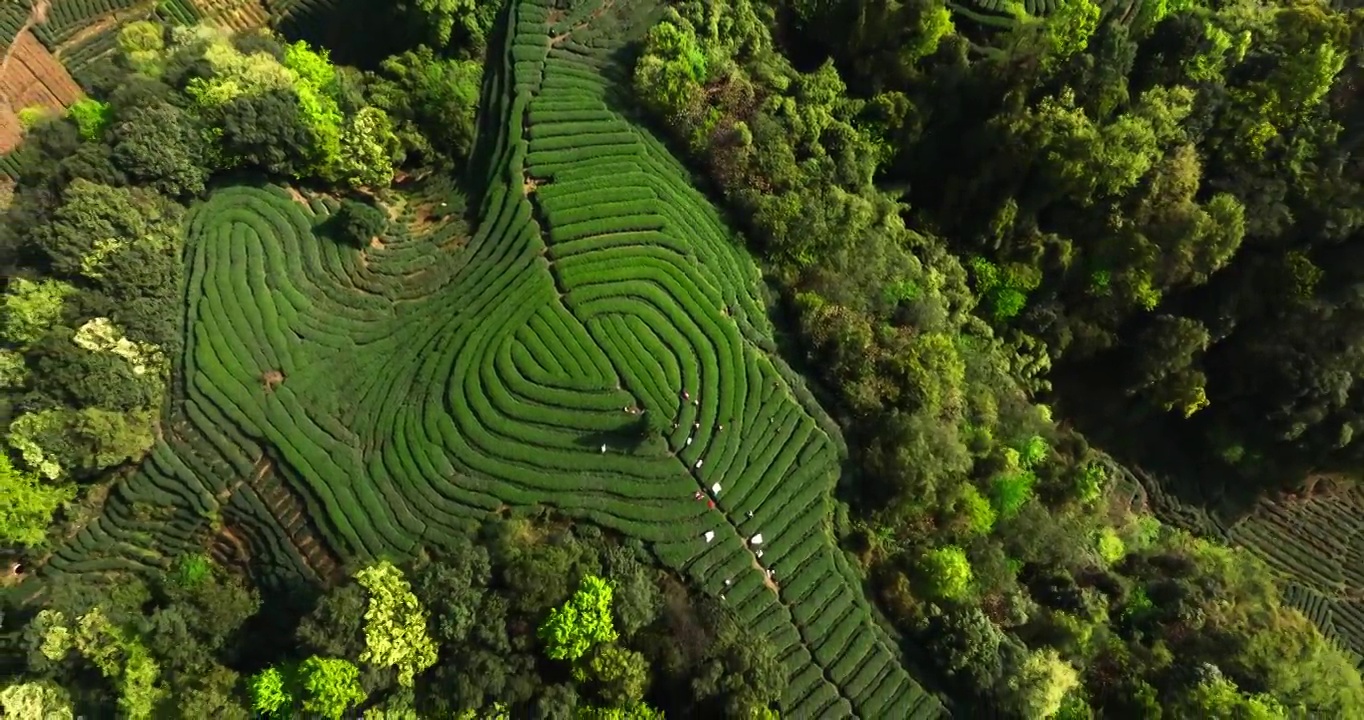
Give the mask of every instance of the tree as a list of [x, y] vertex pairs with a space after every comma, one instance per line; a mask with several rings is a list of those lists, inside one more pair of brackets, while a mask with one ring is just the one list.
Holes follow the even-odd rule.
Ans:
[[367, 696], [359, 683], [359, 669], [352, 663], [344, 659], [313, 656], [303, 661], [298, 668], [299, 685], [304, 694], [302, 709], [308, 712], [316, 713], [325, 718], [338, 719], [352, 706], [363, 702]]
[[481, 54], [495, 21], [500, 3], [484, 0], [404, 0], [405, 7], [416, 15], [425, 28], [427, 36], [438, 49], [447, 47], [453, 42], [468, 54], [475, 55]]
[[664, 716], [662, 712], [644, 703], [638, 703], [628, 707], [605, 707], [579, 706], [574, 717], [578, 720], [663, 720]]
[[611, 610], [613, 591], [611, 584], [601, 578], [589, 575], [583, 578], [579, 588], [570, 600], [562, 606], [553, 610], [538, 630], [538, 635], [546, 644], [546, 653], [551, 659], [574, 661], [581, 657], [596, 644], [613, 642], [619, 637], [613, 625]]
[[306, 649], [319, 654], [340, 657], [358, 657], [365, 649], [364, 630], [368, 601], [367, 594], [363, 587], [355, 583], [349, 583], [333, 589], [321, 598], [313, 609], [299, 624], [296, 636], [300, 645]]
[[64, 282], [48, 279], [34, 282], [21, 277], [11, 278], [4, 300], [3, 310], [4, 314], [3, 333], [6, 341], [22, 348], [30, 345], [43, 337], [60, 319], [65, 301], [76, 292], [74, 287]]
[[279, 88], [256, 94], [240, 94], [203, 113], [218, 131], [221, 161], [218, 166], [225, 168], [248, 166], [258, 168], [272, 174], [295, 177], [303, 177], [312, 161], [314, 136], [303, 120], [299, 97], [290, 89]]
[[441, 58], [429, 48], [423, 46], [384, 60], [367, 87], [367, 95], [372, 105], [386, 113], [393, 126], [394, 135], [401, 143], [405, 156], [421, 156], [424, 162], [445, 161], [461, 164], [467, 159], [472, 149], [483, 67], [479, 61]]
[[638, 96], [645, 105], [666, 118], [680, 119], [688, 112], [687, 108], [702, 93], [702, 85], [707, 79], [707, 60], [691, 24], [670, 10], [670, 18], [652, 27], [646, 36], [643, 54], [634, 71], [634, 87]]
[[112, 114], [110, 105], [87, 97], [76, 101], [69, 109], [69, 115], [76, 124], [81, 137], [86, 140], [99, 140], [112, 121]]
[[1205, 666], [1198, 669], [1202, 678], [1189, 692], [1180, 699], [1181, 710], [1206, 718], [1244, 718], [1248, 720], [1285, 720], [1290, 716], [1279, 701], [1271, 695], [1260, 693], [1252, 694], [1242, 693], [1233, 681], [1225, 677], [1216, 666]]
[[449, 647], [464, 643], [480, 624], [498, 625], [504, 621], [483, 605], [489, 593], [487, 587], [492, 575], [492, 564], [487, 549], [460, 536], [458, 543], [437, 561], [418, 567], [413, 574], [413, 592], [429, 611], [434, 638], [441, 646]]
[[764, 717], [770, 707], [778, 702], [786, 688], [788, 676], [766, 637], [759, 635], [734, 620], [723, 607], [714, 607], [713, 611], [719, 618], [715, 640], [691, 682], [695, 698], [714, 704], [714, 714], [734, 719]]
[[294, 703], [294, 698], [288, 689], [284, 673], [278, 667], [270, 667], [251, 677], [247, 684], [248, 693], [251, 697], [252, 707], [256, 712], [272, 716], [287, 716], [288, 710]]
[[995, 509], [990, 502], [974, 485], [968, 483], [962, 485], [955, 509], [968, 534], [979, 536], [988, 535], [993, 529], [998, 516]]
[[65, 690], [51, 681], [30, 681], [9, 685], [0, 691], [0, 709], [3, 709], [5, 717], [17, 720], [72, 720], [73, 714], [70, 700]]
[[633, 559], [619, 560], [613, 558], [609, 579], [614, 589], [613, 602], [613, 611], [624, 635], [630, 637], [654, 621], [661, 609], [662, 599], [651, 569]]
[[118, 44], [129, 67], [142, 74], [153, 76], [159, 75], [162, 69], [163, 56], [165, 48], [164, 33], [162, 26], [152, 21], [134, 21], [121, 28], [118, 37]]
[[612, 644], [597, 645], [589, 662], [589, 673], [599, 686], [599, 693], [602, 698], [617, 707], [629, 707], [642, 701], [649, 681], [650, 673], [649, 662], [641, 653]]
[[384, 211], [371, 204], [347, 198], [343, 200], [332, 221], [339, 236], [359, 247], [368, 246], [371, 240], [383, 234], [388, 225], [388, 218]]
[[24, 388], [29, 384], [30, 378], [28, 368], [23, 355], [19, 351], [0, 349], [0, 390], [15, 390]]
[[155, 413], [151, 410], [141, 410], [125, 413], [112, 412], [100, 408], [68, 409], [64, 408], [25, 413], [10, 424], [8, 442], [19, 454], [25, 465], [49, 479], [56, 479], [68, 474], [79, 476], [141, 458], [154, 444]]
[[340, 171], [352, 187], [386, 187], [392, 183], [395, 164], [400, 162], [402, 157], [401, 144], [386, 113], [378, 108], [365, 106], [347, 120], [341, 142], [343, 148], [340, 161]]
[[[292, 74], [290, 85], [297, 97], [301, 124], [308, 129], [311, 138], [309, 172], [326, 180], [334, 182], [347, 177], [347, 170], [352, 162], [345, 156], [344, 138], [346, 119], [339, 103], [340, 89], [337, 72], [325, 49], [314, 50], [301, 40], [286, 46], [283, 66]], [[372, 118], [358, 134], [380, 135], [381, 125]], [[363, 171], [378, 172], [382, 169], [365, 167]], [[365, 148], [367, 155], [374, 155], [371, 149]]]
[[1186, 418], [1206, 406], [1208, 402], [1204, 388], [1206, 379], [1202, 371], [1197, 369], [1196, 362], [1210, 343], [1210, 335], [1203, 323], [1187, 318], [1161, 314], [1153, 319], [1150, 326], [1142, 332], [1137, 341], [1137, 377], [1128, 394], [1146, 393], [1159, 406], [1167, 410], [1179, 409]]
[[113, 160], [131, 177], [171, 197], [201, 195], [210, 172], [208, 150], [203, 133], [194, 118], [170, 103], [159, 102], [150, 105], [121, 108], [113, 127]]
[[129, 412], [157, 406], [164, 395], [167, 367], [164, 357], [127, 340], [119, 333], [113, 336], [126, 344], [95, 346], [80, 343], [89, 335], [60, 328], [30, 351], [30, 365], [35, 373], [34, 389], [66, 405], [80, 408], [95, 407], [117, 412]]
[[927, 594], [931, 597], [943, 599], [960, 599], [965, 596], [971, 585], [973, 575], [971, 564], [962, 548], [955, 546], [947, 546], [928, 551], [920, 560], [920, 571]]
[[365, 615], [366, 648], [359, 659], [383, 667], [397, 667], [400, 686], [411, 687], [417, 674], [436, 664], [436, 646], [427, 633], [427, 613], [412, 591], [401, 570], [387, 560], [356, 573], [356, 579], [369, 593], [369, 603]]
[[[50, 257], [55, 272], [65, 275], [84, 277], [117, 292], [120, 299], [142, 295], [161, 296], [178, 288], [174, 272], [169, 279], [158, 265], [156, 274], [148, 276], [118, 277], [113, 271], [122, 254], [130, 254], [147, 263], [155, 254], [178, 260], [181, 244], [179, 223], [183, 210], [155, 192], [139, 188], [113, 187], [78, 179], [68, 186], [62, 196], [63, 202], [53, 213], [49, 223], [34, 230], [35, 243]], [[118, 270], [131, 271], [136, 269], [119, 265]]]
[[36, 472], [24, 472], [14, 468], [7, 454], [0, 452], [0, 542], [33, 546], [42, 543], [56, 509], [75, 497], [75, 488], [69, 485], [48, 485], [42, 482]]
[[1047, 60], [1058, 64], [1085, 50], [1089, 44], [1089, 40], [1098, 26], [1102, 8], [1092, 0], [1063, 0], [1054, 7], [1052, 13], [1045, 19], [1047, 46], [1050, 52]]
[[159, 683], [161, 673], [160, 667], [140, 638], [133, 632], [112, 622], [98, 605], [78, 619], [74, 634], [74, 647], [83, 657], [97, 668], [103, 676], [118, 683], [119, 691], [118, 708], [123, 716], [135, 718], [150, 717], [155, 707], [166, 694], [166, 688]]
[[929, 654], [948, 677], [959, 682], [970, 692], [978, 692], [992, 687], [1002, 674], [1002, 659], [1000, 650], [1005, 641], [1004, 633], [978, 608], [972, 607], [942, 611], [935, 606], [929, 620]]
[[195, 74], [186, 85], [185, 92], [192, 101], [196, 111], [212, 117], [211, 111], [241, 97], [258, 97], [274, 92], [295, 90], [300, 84], [298, 74], [283, 64], [280, 59], [265, 52], [244, 53], [234, 46], [229, 35], [216, 29], [205, 29], [205, 41], [202, 46], [202, 59], [210, 72]]
[[1004, 700], [1009, 706], [1016, 709], [1021, 716], [1031, 718], [1048, 718], [1059, 710], [1066, 695], [1079, 684], [1079, 675], [1073, 666], [1061, 659], [1056, 649], [1048, 648], [1029, 653], [1021, 666], [1009, 675], [1005, 683]]
[[193, 675], [176, 678], [172, 684], [173, 696], [183, 717], [210, 717], [223, 720], [251, 720], [255, 716], [249, 705], [243, 703], [240, 697], [240, 676], [230, 669], [215, 663]]

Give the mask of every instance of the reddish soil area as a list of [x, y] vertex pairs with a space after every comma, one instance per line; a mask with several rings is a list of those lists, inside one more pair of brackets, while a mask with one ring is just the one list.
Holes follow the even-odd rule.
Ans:
[[26, 28], [5, 51], [4, 59], [0, 63], [0, 153], [7, 152], [17, 146], [22, 136], [22, 130], [16, 114], [26, 107], [39, 106], [58, 112], [69, 106], [82, 96], [81, 90], [66, 70], [46, 48]]

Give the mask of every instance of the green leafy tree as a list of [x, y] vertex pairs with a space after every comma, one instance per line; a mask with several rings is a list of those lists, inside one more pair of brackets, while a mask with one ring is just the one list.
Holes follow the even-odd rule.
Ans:
[[956, 546], [948, 546], [927, 551], [920, 561], [920, 572], [922, 576], [925, 590], [930, 597], [945, 599], [959, 599], [964, 597], [970, 588], [973, 577], [972, 566], [963, 549]]
[[296, 636], [301, 646], [311, 653], [340, 657], [358, 657], [365, 649], [364, 629], [365, 617], [369, 604], [367, 592], [356, 583], [348, 583], [333, 589], [322, 597], [312, 611], [300, 622]]
[[638, 703], [628, 707], [579, 707], [574, 717], [578, 720], [663, 720], [664, 714], [660, 711], [644, 703]]
[[1098, 4], [1090, 0], [1060, 0], [1045, 20], [1047, 45], [1051, 62], [1062, 62], [1083, 51], [1088, 47], [1089, 41], [1097, 28], [1102, 11]]
[[0, 691], [0, 705], [5, 717], [17, 720], [70, 720], [74, 717], [70, 700], [66, 691], [51, 681], [31, 681], [9, 685]]
[[[33, 229], [33, 241], [50, 257], [53, 269], [59, 274], [84, 277], [129, 308], [116, 308], [113, 318], [132, 332], [135, 327], [149, 340], [162, 344], [169, 343], [183, 271], [180, 253], [183, 243], [180, 224], [184, 209], [154, 191], [141, 188], [114, 187], [77, 179], [66, 188], [60, 205], [52, 212], [50, 221]], [[158, 319], [139, 323], [131, 309], [143, 301], [156, 307]]]
[[626, 637], [630, 637], [654, 621], [658, 616], [662, 606], [662, 598], [652, 569], [633, 559], [613, 557], [609, 577], [614, 590], [613, 599], [613, 611], [620, 624], [620, 630]]
[[1260, 693], [1251, 694], [1242, 692], [1233, 681], [1223, 676], [1215, 666], [1200, 668], [1205, 677], [1180, 699], [1180, 710], [1205, 718], [1259, 720], [1286, 720], [1290, 715], [1279, 701], [1271, 695]]
[[489, 0], [404, 0], [403, 4], [418, 17], [425, 28], [430, 41], [438, 48], [449, 46], [452, 42], [466, 49], [469, 54], [481, 54], [495, 21], [500, 4]]
[[97, 408], [74, 410], [64, 408], [27, 413], [15, 419], [10, 425], [8, 440], [10, 446], [17, 451], [26, 466], [52, 480], [67, 474], [82, 475], [141, 458], [154, 444], [155, 412], [148, 410], [120, 413]]
[[99, 606], [79, 617], [74, 636], [76, 649], [106, 677], [117, 682], [120, 690], [118, 705], [121, 715], [132, 718], [150, 718], [158, 703], [167, 695], [166, 688], [159, 683], [161, 672], [160, 666], [152, 656], [147, 647], [136, 634], [112, 622]]
[[956, 510], [962, 520], [968, 534], [978, 536], [988, 535], [993, 529], [997, 518], [997, 512], [990, 502], [973, 484], [962, 484], [956, 506]]
[[405, 155], [418, 156], [425, 162], [446, 161], [461, 165], [472, 150], [483, 67], [479, 61], [438, 57], [430, 48], [423, 46], [385, 59], [366, 89], [371, 105], [384, 111], [393, 125], [394, 134], [401, 144]]
[[371, 204], [344, 198], [332, 221], [339, 235], [355, 245], [361, 247], [368, 246], [372, 239], [381, 235], [387, 229], [389, 218], [382, 210]]
[[197, 195], [202, 193], [211, 170], [207, 143], [203, 132], [194, 117], [166, 101], [120, 109], [117, 123], [113, 126], [113, 161], [131, 177], [173, 197]]
[[479, 626], [488, 622], [496, 624], [498, 620], [489, 609], [483, 608], [490, 594], [487, 588], [493, 574], [491, 557], [485, 547], [475, 544], [462, 537], [439, 561], [417, 567], [413, 574], [413, 591], [430, 613], [435, 640], [447, 648], [466, 642]]
[[1019, 712], [1023, 717], [1036, 718], [1052, 717], [1061, 707], [1065, 696], [1079, 684], [1079, 674], [1074, 667], [1062, 659], [1054, 648], [1048, 648], [1029, 653], [1019, 668], [1007, 677], [1003, 694], [1004, 701]]
[[312, 139], [310, 172], [329, 181], [336, 181], [345, 177], [345, 165], [343, 136], [346, 119], [338, 101], [339, 93], [336, 70], [332, 64], [325, 49], [313, 50], [302, 40], [287, 46], [284, 65], [291, 75], [291, 85], [297, 97], [301, 124], [309, 130]]
[[118, 46], [129, 66], [139, 73], [155, 76], [161, 74], [165, 51], [165, 38], [162, 26], [152, 21], [135, 21], [121, 27], [118, 37]]
[[999, 516], [1007, 519], [1016, 516], [1022, 507], [1034, 497], [1033, 489], [1036, 483], [1036, 476], [1033, 472], [1019, 468], [1007, 470], [996, 475], [991, 481], [992, 500]]
[[274, 56], [264, 51], [245, 53], [234, 46], [228, 34], [209, 29], [204, 31], [207, 37], [203, 45], [202, 57], [209, 70], [207, 74], [197, 75], [189, 80], [185, 90], [196, 110], [201, 112], [225, 105], [238, 97], [257, 97], [274, 91], [293, 90], [299, 83], [298, 75]]
[[33, 130], [42, 124], [60, 117], [60, 116], [48, 107], [41, 105], [34, 105], [21, 108], [16, 115], [21, 128], [26, 132]]
[[112, 121], [112, 112], [109, 104], [87, 97], [76, 101], [69, 109], [69, 115], [76, 124], [81, 137], [86, 140], [99, 140]]
[[347, 120], [341, 141], [340, 172], [352, 187], [386, 187], [393, 182], [395, 163], [400, 162], [402, 155], [401, 144], [386, 113], [377, 107], [366, 107], [359, 110]]
[[437, 658], [435, 644], [427, 633], [427, 613], [413, 592], [402, 571], [387, 560], [357, 572], [356, 579], [369, 593], [369, 604], [365, 614], [366, 649], [360, 656], [361, 660], [382, 667], [397, 667], [400, 686], [411, 687], [417, 674], [434, 665]]
[[305, 41], [300, 40], [286, 46], [283, 65], [295, 74], [298, 83], [306, 84], [319, 93], [336, 98], [340, 89], [337, 69], [330, 59], [328, 51], [324, 48], [314, 49]]
[[616, 707], [630, 707], [642, 701], [648, 685], [650, 674], [649, 662], [641, 653], [612, 644], [602, 644], [595, 649], [588, 664], [588, 673], [598, 685], [600, 696]]
[[1004, 634], [978, 607], [956, 608], [944, 611], [935, 607], [929, 617], [928, 654], [947, 676], [972, 692], [978, 692], [992, 687], [1001, 676], [1003, 667], [1000, 647], [1006, 642]]
[[786, 688], [788, 677], [768, 639], [737, 622], [723, 608], [717, 607], [712, 609], [719, 617], [719, 626], [713, 643], [691, 681], [692, 694], [714, 715], [735, 718], [764, 717], [772, 705], [778, 702]]
[[14, 468], [7, 454], [0, 452], [0, 542], [34, 546], [43, 542], [48, 527], [57, 508], [73, 499], [75, 495], [75, 487], [68, 485], [50, 485], [43, 482], [36, 472], [24, 472]]
[[212, 577], [213, 568], [211, 559], [202, 554], [191, 554], [180, 558], [175, 565], [174, 574], [174, 582], [183, 588], [190, 589], [200, 586]]
[[33, 281], [20, 277], [10, 279], [8, 290], [4, 295], [3, 316], [4, 340], [22, 348], [30, 345], [43, 337], [60, 319], [65, 301], [75, 293], [75, 288], [69, 284], [56, 280]]
[[30, 383], [30, 374], [23, 354], [14, 350], [0, 349], [0, 390], [11, 390], [22, 389]]
[[294, 698], [287, 686], [285, 673], [276, 667], [270, 667], [252, 676], [247, 683], [247, 690], [251, 700], [253, 710], [268, 716], [282, 717], [287, 716], [294, 703]]
[[1147, 395], [1155, 404], [1167, 410], [1179, 410], [1186, 418], [1209, 405], [1205, 390], [1206, 376], [1195, 366], [1210, 342], [1210, 335], [1206, 327], [1198, 321], [1176, 316], [1158, 315], [1138, 337], [1137, 348], [1137, 377], [1127, 393]]
[[303, 661], [298, 668], [298, 681], [304, 697], [302, 708], [306, 712], [315, 713], [325, 718], [338, 719], [351, 707], [362, 703], [368, 697], [359, 682], [359, 669], [352, 663], [344, 659], [313, 656]]
[[[670, 18], [650, 29], [646, 37], [643, 54], [634, 71], [634, 87], [638, 96], [645, 105], [664, 116], [680, 120], [691, 111], [690, 106], [702, 93], [702, 86], [707, 79], [707, 59], [690, 22], [671, 12]], [[703, 138], [698, 134], [691, 139], [698, 144]]]
[[614, 626], [611, 610], [613, 591], [612, 586], [602, 578], [590, 575], [583, 578], [579, 588], [568, 602], [552, 611], [539, 629], [538, 635], [546, 644], [546, 653], [551, 659], [575, 661], [584, 655], [596, 644], [613, 642], [619, 638]]
[[223, 168], [246, 166], [258, 168], [272, 174], [296, 177], [304, 177], [314, 156], [312, 131], [304, 122], [299, 98], [291, 89], [283, 88], [256, 94], [242, 94], [200, 113], [213, 128], [218, 142], [216, 165]]

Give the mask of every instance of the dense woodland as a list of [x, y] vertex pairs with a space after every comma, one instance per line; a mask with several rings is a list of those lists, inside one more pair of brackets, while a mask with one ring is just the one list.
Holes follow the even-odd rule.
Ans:
[[[1169, 528], [1143, 509], [1124, 461], [1174, 472], [1192, 497], [1220, 501], [1282, 492], [1317, 474], [1360, 472], [1364, 407], [1352, 388], [1364, 365], [1353, 243], [1364, 222], [1354, 86], [1361, 63], [1358, 11], [1319, 2], [1146, 3], [1129, 22], [1112, 22], [1092, 0], [1062, 0], [1045, 19], [1014, 6], [1005, 28], [977, 21], [937, 0], [673, 2], [637, 48], [630, 79], [639, 105], [762, 260], [787, 354], [807, 374], [848, 437], [851, 458], [832, 525], [918, 677], [964, 717], [1364, 717], [1364, 686], [1352, 660], [1283, 600], [1270, 572], [1251, 556]], [[484, 54], [493, 38], [499, 3], [414, 1], [392, 11], [411, 48], [358, 69], [334, 64], [325, 50], [264, 33], [234, 36], [137, 22], [121, 30], [119, 57], [65, 117], [29, 116], [20, 181], [0, 226], [0, 265], [7, 280], [0, 319], [0, 414], [9, 453], [0, 455], [0, 537], [34, 557], [96, 510], [103, 485], [152, 447], [182, 329], [181, 221], [189, 206], [227, 178], [291, 179], [347, 195], [333, 233], [338, 242], [365, 242], [387, 218], [374, 206], [401, 171], [461, 172], [472, 149]], [[192, 555], [163, 576], [54, 584], [41, 601], [6, 608], [0, 652], [15, 674], [0, 696], [7, 717], [249, 717], [254, 713], [381, 717], [772, 717], [784, 676], [762, 639], [732, 620], [725, 607], [656, 568], [647, 549], [546, 512], [492, 521], [458, 553], [353, 570], [350, 582], [298, 602], [262, 596], [246, 578]]]

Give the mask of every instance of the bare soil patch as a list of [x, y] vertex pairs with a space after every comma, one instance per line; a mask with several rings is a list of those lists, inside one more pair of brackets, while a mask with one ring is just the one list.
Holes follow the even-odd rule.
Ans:
[[415, 236], [421, 236], [428, 232], [438, 225], [440, 221], [434, 217], [435, 202], [426, 202], [414, 206], [414, 218], [409, 224], [410, 231]]
[[309, 207], [309, 202], [306, 196], [305, 196], [296, 188], [292, 186], [286, 186], [286, 190], [292, 200], [306, 207]]
[[270, 393], [274, 391], [276, 387], [284, 382], [285, 376], [280, 370], [271, 370], [264, 373], [261, 378], [264, 389], [266, 393]]
[[18, 146], [22, 139], [23, 131], [16, 114], [7, 104], [0, 104], [0, 153], [6, 152]]
[[81, 90], [58, 60], [26, 29], [17, 36], [6, 52], [4, 60], [0, 65], [0, 152], [8, 152], [14, 148], [22, 137], [22, 128], [18, 121], [18, 112], [25, 108], [37, 106], [56, 112], [62, 111], [82, 96]]

